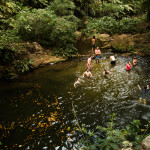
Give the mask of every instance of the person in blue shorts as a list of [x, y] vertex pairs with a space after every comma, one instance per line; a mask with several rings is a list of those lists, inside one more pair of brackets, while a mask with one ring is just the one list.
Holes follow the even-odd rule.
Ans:
[[98, 46], [95, 51], [95, 57], [96, 63], [99, 63], [101, 52]]

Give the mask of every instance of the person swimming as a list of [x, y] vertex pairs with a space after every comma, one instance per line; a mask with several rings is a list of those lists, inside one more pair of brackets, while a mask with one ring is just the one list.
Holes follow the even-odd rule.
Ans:
[[139, 99], [139, 103], [140, 105], [143, 101], [144, 105], [146, 105], [146, 100], [148, 96], [149, 89], [149, 85], [145, 85], [142, 90], [141, 86], [140, 88], [140, 85], [138, 85], [139, 90], [141, 91], [141, 95]]
[[109, 71], [105, 69], [104, 68], [103, 75], [106, 76], [107, 76], [111, 74], [110, 71]]
[[75, 89], [81, 82], [81, 79], [79, 77], [75, 83], [74, 84]]
[[135, 56], [133, 59], [133, 66], [136, 66], [138, 62], [137, 58]]
[[87, 77], [88, 78], [92, 77], [92, 73], [90, 72], [88, 68], [87, 69], [83, 74], [83, 77]]

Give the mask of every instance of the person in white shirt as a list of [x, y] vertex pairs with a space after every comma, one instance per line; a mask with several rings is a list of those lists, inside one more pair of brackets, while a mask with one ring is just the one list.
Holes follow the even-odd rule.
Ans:
[[112, 64], [116, 64], [116, 60], [115, 56], [110, 56], [111, 65]]

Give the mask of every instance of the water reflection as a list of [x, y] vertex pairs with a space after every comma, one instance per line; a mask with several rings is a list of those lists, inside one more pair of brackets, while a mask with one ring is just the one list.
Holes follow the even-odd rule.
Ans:
[[[14, 148], [13, 149], [21, 148], [32, 149], [64, 149], [72, 146], [69, 142], [75, 141], [74, 136], [73, 124], [75, 121], [72, 111], [72, 102], [74, 103], [74, 107], [77, 112], [79, 123], [84, 123], [88, 128], [92, 128], [98, 125], [102, 125], [104, 126], [109, 119], [109, 115], [116, 113], [118, 120], [119, 127], [123, 127], [134, 119], [139, 119], [142, 121], [146, 121], [150, 120], [150, 107], [149, 92], [145, 104], [143, 103], [139, 104], [140, 93], [137, 86], [139, 84], [142, 86], [149, 84], [150, 74], [150, 65], [149, 67], [150, 60], [147, 58], [138, 57], [139, 64], [132, 69], [130, 73], [127, 73], [125, 69], [125, 64], [133, 58], [129, 57], [124, 57], [118, 56], [116, 65], [112, 66], [108, 60], [110, 53], [103, 52], [103, 56], [98, 65], [93, 59], [93, 67], [91, 71], [93, 76], [91, 79], [83, 78], [82, 75], [86, 68], [86, 59], [78, 59], [68, 60], [67, 62], [51, 65], [29, 74], [16, 81], [11, 81], [6, 84], [1, 82], [0, 93], [2, 97], [0, 101], [1, 123], [0, 122], [1, 137], [0, 142], [1, 140], [6, 149]], [[78, 77], [83, 79], [85, 82], [75, 89], [73, 85]], [[108, 77], [104, 77], [103, 74], [104, 69], [108, 69], [112, 74]]]

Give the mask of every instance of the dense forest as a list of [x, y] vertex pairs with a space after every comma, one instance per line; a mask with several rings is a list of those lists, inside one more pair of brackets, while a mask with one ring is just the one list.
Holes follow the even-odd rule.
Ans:
[[[91, 37], [99, 33], [112, 35], [117, 34], [140, 34], [149, 32], [150, 26], [149, 27], [150, 15], [150, 0], [64, 0], [63, 2], [60, 0], [14, 0], [16, 1], [8, 0], [1, 0], [0, 11], [0, 61], [1, 69], [3, 65], [4, 66], [13, 66], [18, 73], [26, 72], [32, 68], [32, 61], [27, 57], [26, 42], [35, 42], [39, 43], [42, 47], [49, 48], [53, 51], [53, 55], [68, 57], [78, 53], [78, 52], [75, 46], [78, 37], [82, 35], [78, 32], [87, 37]], [[6, 74], [12, 75], [11, 69], [5, 70]], [[116, 50], [121, 51], [121, 49], [116, 46]], [[144, 50], [147, 51], [146, 47]], [[134, 49], [130, 47], [129, 49]]]

